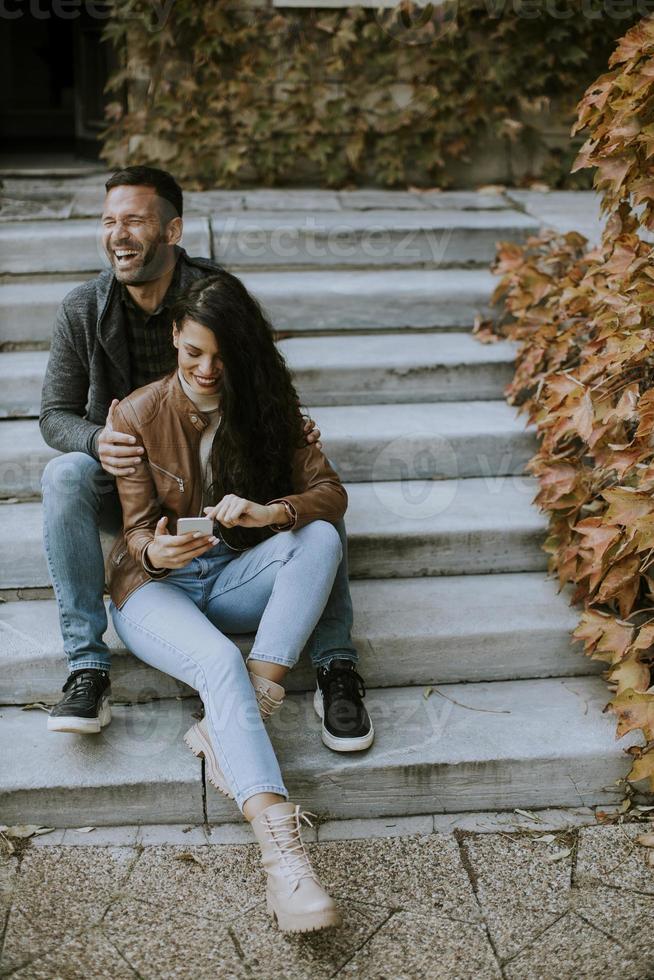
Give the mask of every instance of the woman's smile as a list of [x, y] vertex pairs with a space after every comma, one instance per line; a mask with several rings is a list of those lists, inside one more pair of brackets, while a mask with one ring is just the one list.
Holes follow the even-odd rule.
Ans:
[[203, 389], [207, 390], [215, 388], [218, 384], [219, 376], [207, 377], [197, 374], [192, 374], [191, 377], [193, 381]]

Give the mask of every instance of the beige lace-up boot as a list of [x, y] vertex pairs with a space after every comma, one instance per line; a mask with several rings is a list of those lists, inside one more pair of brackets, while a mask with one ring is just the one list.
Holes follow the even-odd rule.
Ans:
[[[206, 773], [211, 784], [228, 798], [233, 799], [234, 795], [230, 790], [212, 746], [205, 717], [191, 727], [184, 735], [184, 742], [196, 756], [205, 759]], [[254, 688], [261, 716], [264, 722], [281, 707], [285, 696], [285, 689], [280, 685], [276, 683], [249, 671], [250, 679]]]
[[268, 912], [274, 916], [280, 929], [285, 932], [309, 932], [340, 925], [341, 917], [333, 900], [321, 885], [311, 865], [301, 834], [301, 820], [312, 826], [309, 816], [316, 816], [301, 811], [299, 805], [287, 801], [266, 807], [252, 822], [251, 826], [261, 848], [263, 866], [267, 873], [267, 888], [266, 895]]
[[214, 787], [230, 799], [234, 799], [234, 795], [230, 789], [220, 766], [210, 738], [205, 716], [188, 730], [183, 737], [185, 743], [197, 757], [204, 758], [206, 776]]

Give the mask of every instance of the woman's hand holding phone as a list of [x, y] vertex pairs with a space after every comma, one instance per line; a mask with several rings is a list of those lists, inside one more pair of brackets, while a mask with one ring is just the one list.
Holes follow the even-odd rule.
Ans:
[[285, 508], [281, 504], [263, 505], [232, 494], [226, 494], [216, 506], [204, 508], [204, 514], [225, 527], [239, 526], [248, 527], [264, 527], [273, 524], [283, 524], [287, 522], [288, 518]]
[[156, 526], [154, 539], [148, 546], [146, 550], [147, 561], [153, 569], [174, 569], [183, 567], [195, 558], [201, 555], [218, 543], [218, 539], [211, 535], [202, 534], [198, 532], [191, 532], [179, 535], [171, 535], [167, 530], [168, 517], [161, 517]]

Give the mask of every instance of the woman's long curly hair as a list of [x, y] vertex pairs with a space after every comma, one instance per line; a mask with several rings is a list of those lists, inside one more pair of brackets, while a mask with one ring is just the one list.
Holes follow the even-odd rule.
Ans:
[[[211, 490], [213, 500], [217, 503], [226, 492], [262, 503], [292, 492], [292, 461], [295, 450], [303, 444], [303, 430], [299, 399], [284, 359], [274, 341], [273, 329], [258, 303], [238, 278], [223, 270], [197, 282], [174, 304], [173, 317], [180, 332], [186, 319], [193, 320], [211, 330], [217, 341], [223, 365], [221, 396], [222, 419], [212, 444], [211, 459], [213, 479]], [[223, 530], [223, 538], [234, 547], [250, 547], [263, 538], [262, 529], [237, 527]]]

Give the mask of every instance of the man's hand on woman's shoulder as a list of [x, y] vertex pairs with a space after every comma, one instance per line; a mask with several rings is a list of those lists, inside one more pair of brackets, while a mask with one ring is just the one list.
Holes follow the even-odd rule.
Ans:
[[322, 448], [322, 444], [320, 441], [321, 432], [314, 421], [309, 416], [301, 415], [304, 422], [303, 430], [307, 445], [315, 444], [320, 449]]
[[124, 476], [133, 474], [137, 465], [141, 463], [144, 450], [141, 446], [136, 446], [136, 438], [129, 434], [118, 431], [114, 428], [114, 412], [120, 401], [114, 399], [110, 406], [105, 426], [100, 432], [97, 441], [98, 456], [103, 469], [108, 473], [115, 476]]

